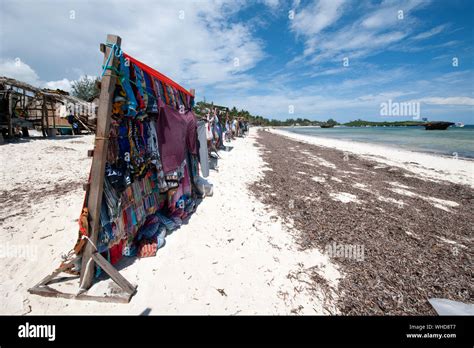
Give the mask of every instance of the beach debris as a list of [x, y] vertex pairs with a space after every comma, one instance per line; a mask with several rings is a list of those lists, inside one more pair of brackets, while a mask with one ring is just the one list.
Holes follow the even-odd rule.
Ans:
[[226, 296], [227, 298], [227, 295], [224, 289], [216, 289], [222, 296]]
[[349, 193], [344, 192], [340, 192], [338, 193], [330, 193], [330, 197], [331, 197], [335, 200], [339, 201], [343, 203], [347, 203], [352, 202], [359, 204], [360, 202], [357, 198], [357, 196]]
[[[472, 287], [472, 263], [468, 252], [474, 248], [472, 237], [474, 201], [474, 191], [471, 187], [447, 182], [428, 181], [401, 168], [397, 170], [365, 157], [355, 157], [348, 161], [343, 161], [343, 151], [299, 142], [301, 152], [295, 153], [290, 150], [298, 142], [274, 134], [260, 132], [258, 138], [260, 148], [273, 150], [265, 155], [266, 165], [274, 170], [264, 172], [263, 177], [250, 186], [250, 190], [271, 211], [275, 211], [283, 224], [292, 222], [292, 230], [299, 246], [303, 250], [323, 249], [334, 243], [345, 246], [359, 245], [364, 247], [364, 260], [360, 262], [350, 257], [333, 258], [343, 276], [334, 289], [325, 289], [323, 280], [318, 272], [305, 270], [310, 276], [308, 288], [314, 287], [315, 297], [328, 298], [326, 307], [330, 313], [350, 315], [435, 315], [435, 311], [426, 298], [438, 298], [467, 303], [471, 302], [469, 291]], [[300, 170], [322, 178], [340, 177], [341, 173], [352, 171], [356, 168], [371, 168], [377, 171], [361, 170], [358, 175], [344, 178], [343, 182], [331, 181], [331, 187], [313, 180], [293, 184], [288, 180]], [[343, 204], [330, 195], [344, 192], [365, 204]], [[321, 160], [334, 164], [334, 168], [320, 164]], [[319, 201], [305, 200], [312, 194], [318, 197]], [[294, 197], [294, 209], [288, 209], [289, 201]], [[318, 153], [317, 159], [309, 155]], [[334, 295], [334, 304], [329, 298]]]
[[295, 314], [299, 314], [304, 307], [301, 305], [300, 304], [297, 308], [293, 308], [291, 311], [291, 313]]
[[311, 179], [316, 182], [321, 183], [323, 183], [327, 180], [323, 177], [319, 176], [313, 176]]

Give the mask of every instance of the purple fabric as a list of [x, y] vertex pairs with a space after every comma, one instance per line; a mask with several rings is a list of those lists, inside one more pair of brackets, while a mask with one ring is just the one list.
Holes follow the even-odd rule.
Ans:
[[192, 111], [187, 111], [183, 114], [176, 109], [167, 105], [162, 104], [160, 108], [160, 112], [156, 123], [157, 129], [159, 148], [164, 172], [167, 173], [175, 170], [181, 165], [185, 158], [187, 148], [192, 154], [197, 154], [196, 136], [196, 119]]
[[186, 121], [187, 123], [186, 144], [188, 152], [189, 152], [194, 155], [197, 155], [198, 151], [197, 140], [197, 120], [193, 112], [191, 111], [185, 114]]

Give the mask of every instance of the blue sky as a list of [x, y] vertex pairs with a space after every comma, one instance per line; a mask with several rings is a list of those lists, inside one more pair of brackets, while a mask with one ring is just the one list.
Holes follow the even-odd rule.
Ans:
[[412, 119], [413, 115], [380, 116], [382, 103], [419, 103], [422, 116], [434, 120], [451, 120], [474, 125], [474, 2], [467, 0], [427, 0], [367, 1], [345, 0], [296, 1], [272, 0], [250, 1], [89, 1], [1, 0], [0, 5], [0, 75], [15, 77], [37, 85], [70, 89], [70, 83], [85, 74], [98, 76], [102, 59], [98, 46], [109, 32], [122, 36], [124, 50], [187, 87], [196, 89], [198, 99], [212, 100], [221, 105], [236, 106], [266, 117], [280, 119], [302, 117], [324, 121], [331, 117], [343, 122], [359, 118], [370, 120], [395, 120]]

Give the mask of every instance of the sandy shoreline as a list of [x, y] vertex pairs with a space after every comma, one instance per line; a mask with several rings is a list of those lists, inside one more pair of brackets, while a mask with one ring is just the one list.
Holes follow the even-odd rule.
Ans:
[[[139, 314], [148, 308], [155, 314], [327, 314], [338, 312], [325, 295], [306, 282], [305, 274], [299, 274], [301, 269], [319, 266], [326, 270], [324, 275], [331, 284], [336, 284], [339, 273], [328, 257], [315, 250], [299, 251], [289, 226], [282, 225], [279, 218], [253, 197], [247, 187], [263, 175], [263, 160], [256, 146], [256, 131], [248, 137], [231, 142], [232, 151], [222, 153], [218, 172], [212, 170], [209, 179], [214, 185], [214, 196], [206, 198], [202, 201], [188, 223], [167, 237], [165, 247], [159, 250], [156, 257], [136, 260], [120, 271], [130, 281], [138, 285], [138, 291], [129, 304], [109, 304], [46, 298], [27, 294], [26, 289], [56, 268], [60, 261], [60, 254], [69, 250], [77, 237], [77, 219], [83, 199], [81, 183], [86, 181], [90, 160], [85, 155], [92, 146], [92, 137], [85, 136], [71, 139], [35, 140], [21, 144], [10, 144], [0, 148], [1, 158], [11, 158], [2, 169], [2, 201], [0, 243], [12, 246], [27, 245], [36, 247], [36, 256], [29, 258], [1, 258], [0, 294], [5, 300], [1, 302], [0, 314]], [[93, 293], [109, 292], [112, 286], [108, 279], [95, 284]], [[51, 186], [57, 182], [65, 182], [61, 194], [55, 194]], [[16, 194], [19, 190], [24, 194], [20, 197]]]
[[[232, 151], [221, 153], [218, 171], [212, 171], [208, 180], [214, 184], [214, 196], [205, 198], [187, 223], [166, 238], [166, 246], [155, 257], [129, 261], [121, 266], [121, 273], [133, 283], [138, 284], [138, 292], [129, 304], [110, 304], [46, 298], [28, 294], [26, 290], [58, 266], [61, 254], [72, 248], [77, 236], [77, 222], [84, 195], [81, 184], [86, 181], [91, 161], [86, 155], [93, 144], [92, 136], [27, 141], [0, 146], [1, 172], [0, 245], [4, 245], [0, 259], [0, 280], [0, 314], [139, 314], [148, 309], [154, 314], [380, 314], [393, 313], [412, 314], [431, 313], [424, 298], [435, 294], [462, 301], [468, 286], [466, 272], [470, 258], [466, 250], [472, 249], [472, 231], [473, 191], [463, 184], [469, 183], [469, 161], [434, 158], [424, 154], [395, 152], [390, 158], [383, 158], [389, 150], [367, 146], [290, 134], [296, 141], [290, 140], [285, 131], [259, 132], [254, 127], [250, 136], [231, 143]], [[387, 275], [374, 276], [381, 268], [396, 269], [393, 257], [401, 258], [400, 275], [418, 273], [419, 280], [429, 288], [412, 293], [421, 284], [417, 281], [410, 284], [396, 283]], [[342, 259], [327, 254], [327, 246], [334, 244], [364, 245], [364, 260]], [[110, 280], [101, 280], [93, 288], [96, 294], [113, 291]], [[5, 255], [5, 245], [12, 250], [19, 247], [28, 248], [28, 255]], [[379, 241], [389, 255], [374, 248]], [[444, 291], [445, 281], [450, 282], [452, 290]], [[413, 262], [424, 267], [421, 271], [413, 268]], [[436, 275], [440, 280], [438, 290], [433, 279]], [[439, 274], [430, 274], [429, 270], [440, 268]], [[416, 250], [421, 260], [412, 260]], [[357, 274], [355, 266], [365, 270]], [[373, 298], [364, 297], [363, 289]], [[365, 289], [363, 284], [370, 284], [372, 289]], [[374, 307], [372, 298], [379, 299]]]
[[270, 130], [272, 133], [282, 135], [300, 141], [315, 145], [332, 148], [358, 155], [389, 165], [393, 165], [407, 170], [413, 173], [436, 181], [445, 180], [456, 183], [468, 185], [474, 188], [474, 160], [465, 159], [405, 150], [394, 147], [390, 147], [377, 144], [335, 139], [298, 134], [287, 131], [282, 128], [274, 128]]

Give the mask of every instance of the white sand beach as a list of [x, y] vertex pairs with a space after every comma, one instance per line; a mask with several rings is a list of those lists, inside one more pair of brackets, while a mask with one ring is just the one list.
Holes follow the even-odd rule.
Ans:
[[[93, 147], [93, 136], [75, 137], [71, 139], [42, 139], [0, 146], [2, 163], [1, 171], [2, 209], [0, 213], [0, 244], [12, 250], [28, 247], [30, 252], [26, 257], [9, 257], [7, 248], [0, 259], [1, 272], [0, 277], [0, 314], [139, 314], [148, 309], [151, 315], [156, 314], [333, 314], [338, 312], [329, 300], [305, 279], [305, 270], [317, 266], [324, 278], [331, 284], [336, 285], [340, 274], [330, 260], [318, 250], [300, 252], [293, 239], [291, 226], [283, 225], [277, 216], [252, 197], [247, 187], [261, 176], [264, 169], [264, 161], [255, 144], [256, 129], [252, 129], [251, 136], [231, 142], [232, 150], [227, 152], [222, 151], [218, 171], [212, 171], [208, 180], [214, 184], [214, 195], [202, 201], [188, 223], [166, 237], [166, 244], [153, 258], [137, 259], [120, 271], [131, 282], [138, 285], [138, 291], [129, 304], [115, 304], [41, 297], [29, 294], [26, 290], [59, 266], [61, 253], [69, 251], [73, 246], [77, 237], [77, 223], [84, 196], [82, 183], [86, 181], [91, 161], [87, 156], [87, 150]], [[112, 281], [99, 281], [90, 291], [95, 294], [110, 293], [113, 289]]]
[[[316, 269], [334, 290], [343, 275], [337, 265], [317, 248], [301, 251], [294, 238], [296, 232], [291, 224], [283, 223], [279, 216], [254, 197], [247, 187], [259, 179], [266, 170], [264, 152], [256, 146], [257, 130], [253, 128], [250, 136], [231, 142], [231, 151], [221, 151], [218, 171], [212, 170], [209, 179], [214, 185], [214, 196], [203, 199], [189, 222], [166, 237], [166, 245], [153, 257], [133, 260], [119, 270], [127, 279], [138, 286], [138, 291], [129, 304], [115, 304], [41, 297], [29, 294], [27, 290], [57, 267], [61, 260], [60, 255], [71, 249], [77, 237], [77, 223], [84, 196], [82, 185], [86, 181], [91, 162], [86, 153], [93, 145], [93, 136], [32, 140], [0, 146], [2, 206], [0, 213], [1, 272], [0, 277], [0, 314], [140, 314], [147, 310], [152, 314], [338, 314], [335, 304], [338, 294], [333, 293], [329, 296], [308, 278], [307, 269]], [[272, 129], [272, 133], [309, 143], [338, 149], [377, 160], [381, 166], [398, 166], [429, 180], [446, 180], [451, 182], [472, 185], [473, 162], [381, 147], [375, 145], [296, 135], [282, 130]], [[101, 280], [89, 290], [94, 294], [110, 294], [116, 286], [109, 280]], [[332, 198], [342, 204], [360, 203], [349, 194], [338, 194]], [[339, 183], [339, 178], [314, 176], [312, 180], [322, 184], [329, 182]], [[432, 203], [449, 210], [455, 203], [438, 201]], [[393, 189], [400, 193], [404, 188], [393, 182]], [[402, 207], [404, 203], [380, 196], [380, 200], [392, 200]], [[325, 162], [320, 165], [331, 167], [331, 163]]]

